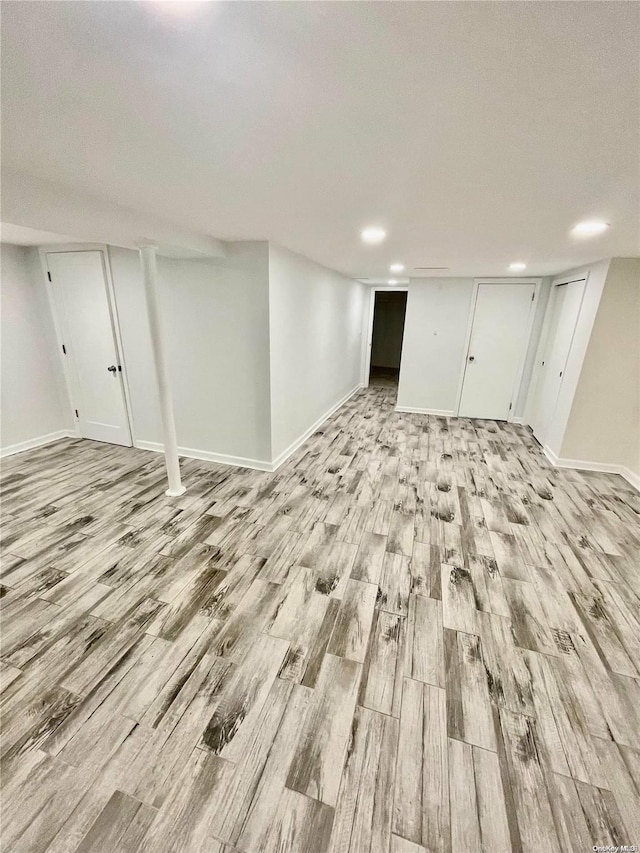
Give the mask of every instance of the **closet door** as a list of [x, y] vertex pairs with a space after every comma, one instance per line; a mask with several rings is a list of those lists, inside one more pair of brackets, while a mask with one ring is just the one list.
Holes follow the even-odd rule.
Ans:
[[101, 252], [96, 250], [68, 252], [51, 252], [46, 254], [47, 266], [59, 325], [63, 340], [63, 351], [72, 399], [80, 434], [85, 438], [128, 446], [132, 444], [124, 393], [122, 371], [116, 345], [113, 317], [107, 289], [107, 283]]
[[569, 355], [586, 281], [582, 279], [557, 285], [553, 287], [551, 312], [543, 357], [539, 369], [531, 425], [535, 436], [541, 444], [545, 444], [554, 413], [563, 378], [565, 366]]
[[530, 319], [535, 291], [535, 284], [509, 284], [491, 283], [478, 285], [470, 342], [465, 369], [459, 415], [463, 417], [502, 420], [507, 420], [510, 412], [528, 343]]

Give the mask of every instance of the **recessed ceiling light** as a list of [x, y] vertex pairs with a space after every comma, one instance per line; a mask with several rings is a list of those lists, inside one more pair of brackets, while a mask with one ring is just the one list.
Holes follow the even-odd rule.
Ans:
[[364, 242], [371, 244], [376, 244], [382, 242], [387, 236], [385, 229], [377, 226], [371, 226], [362, 230], [361, 237]]
[[390, 272], [395, 273], [399, 273], [404, 271], [405, 267], [402, 263], [394, 263], [390, 265]]
[[205, 4], [199, 0], [153, 0], [151, 6], [155, 9], [159, 10], [161, 14], [177, 18], [188, 17], [198, 13], [206, 11]]
[[516, 272], [517, 271], [522, 271], [526, 268], [526, 264], [523, 262], [514, 262], [509, 265], [509, 270]]
[[571, 233], [577, 236], [594, 236], [602, 233], [607, 230], [609, 224], [603, 221], [597, 220], [589, 220], [577, 224], [571, 229]]
[[394, 279], [387, 280], [389, 285], [396, 285], [398, 284], [398, 280]]

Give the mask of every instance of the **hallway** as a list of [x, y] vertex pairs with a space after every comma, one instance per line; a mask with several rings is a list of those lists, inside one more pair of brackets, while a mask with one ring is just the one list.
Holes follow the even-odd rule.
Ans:
[[12, 853], [113, 851], [135, 853], [274, 853], [476, 851], [592, 850], [593, 845], [640, 844], [640, 580], [638, 570], [640, 496], [619, 476], [552, 469], [526, 426], [394, 412], [395, 389], [379, 386], [357, 393], [274, 474], [182, 459], [184, 497], [165, 498], [162, 455], [83, 440], [65, 440], [8, 458], [3, 462], [4, 558], [2, 585], [3, 843]]

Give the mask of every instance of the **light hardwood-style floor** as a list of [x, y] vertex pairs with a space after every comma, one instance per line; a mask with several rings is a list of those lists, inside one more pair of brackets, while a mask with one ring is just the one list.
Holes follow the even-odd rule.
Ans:
[[185, 496], [166, 499], [161, 455], [82, 440], [65, 440], [4, 461], [2, 603], [2, 847], [13, 853], [232, 853], [419, 853], [425, 851], [588, 851], [595, 845], [640, 844], [640, 497], [621, 477], [550, 469], [528, 428], [519, 425], [395, 413], [393, 389], [375, 386], [351, 399], [275, 475], [183, 459]]

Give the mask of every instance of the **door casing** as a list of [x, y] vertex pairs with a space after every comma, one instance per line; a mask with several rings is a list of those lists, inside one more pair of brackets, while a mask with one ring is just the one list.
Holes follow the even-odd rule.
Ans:
[[101, 254], [102, 266], [105, 278], [107, 300], [111, 316], [115, 347], [119, 363], [122, 368], [121, 376], [124, 393], [125, 412], [128, 422], [132, 445], [136, 447], [130, 392], [127, 377], [127, 373], [112, 276], [107, 245], [83, 243], [79, 244], [58, 244], [39, 246], [38, 252], [56, 339], [58, 355], [62, 368], [72, 422], [76, 425], [77, 421], [72, 403], [73, 398], [68, 359], [64, 356], [62, 347], [64, 343], [58, 309], [52, 285], [49, 279], [48, 272], [47, 254], [79, 252], [97, 252]]
[[[571, 343], [569, 349], [570, 354], [587, 287], [588, 274], [577, 276], [570, 276], [560, 277], [552, 282], [550, 294], [542, 326], [542, 333], [536, 355], [535, 366], [527, 401], [526, 422], [533, 428], [532, 422], [534, 418], [533, 406], [536, 402], [540, 383], [543, 378], [541, 368], [541, 361], [547, 359], [549, 354], [551, 322], [557, 303], [557, 288], [577, 282], [583, 282], [582, 292], [579, 302], [575, 321], [571, 336]], [[553, 421], [554, 408], [547, 426], [547, 435], [550, 425]], [[543, 445], [546, 441], [546, 434], [543, 441], [533, 433], [537, 441]], [[563, 385], [561, 381], [555, 406]], [[562, 372], [566, 371], [566, 362]]]
[[542, 278], [480, 278], [474, 280], [471, 302], [463, 351], [463, 357], [457, 391], [455, 413], [459, 416], [464, 384], [465, 373], [467, 365], [479, 288], [480, 285], [502, 285], [506, 284], [527, 285], [534, 285], [534, 294], [528, 319], [526, 334], [527, 345], [523, 349], [523, 354], [516, 375], [507, 422], [520, 422], [521, 418], [514, 416], [516, 402], [520, 394], [525, 362], [530, 343], [534, 319], [538, 303]]

